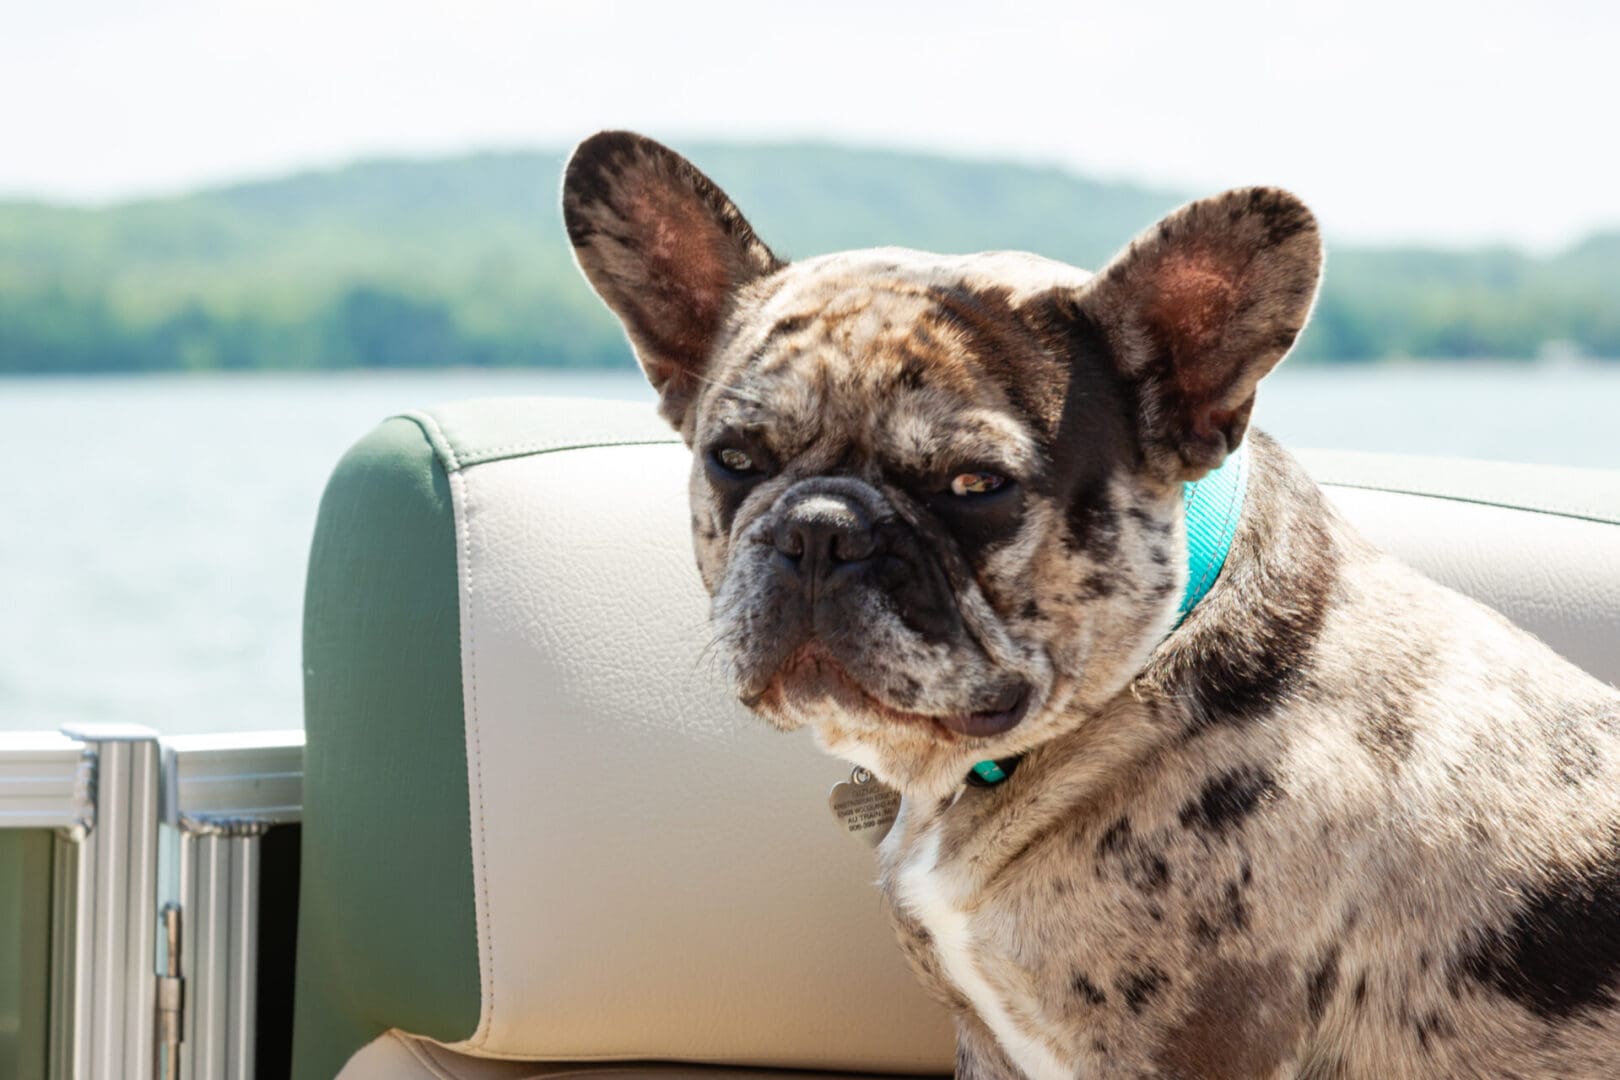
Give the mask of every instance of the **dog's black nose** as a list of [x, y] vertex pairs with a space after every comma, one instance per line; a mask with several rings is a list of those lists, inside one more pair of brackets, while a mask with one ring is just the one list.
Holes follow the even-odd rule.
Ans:
[[837, 493], [816, 492], [805, 495], [783, 513], [776, 524], [773, 540], [777, 551], [796, 566], [801, 574], [812, 579], [820, 578], [837, 565], [863, 562], [875, 555], [877, 546], [873, 521], [868, 513], [857, 501]]
[[849, 477], [817, 477], [802, 481], [783, 494], [769, 526], [775, 573], [783, 590], [777, 594], [778, 603], [791, 604], [794, 597], [810, 606], [808, 613], [817, 634], [840, 640], [857, 639], [866, 623], [891, 611], [907, 627], [931, 641], [950, 640], [963, 629], [953, 593], [942, 566], [879, 493], [866, 483]]

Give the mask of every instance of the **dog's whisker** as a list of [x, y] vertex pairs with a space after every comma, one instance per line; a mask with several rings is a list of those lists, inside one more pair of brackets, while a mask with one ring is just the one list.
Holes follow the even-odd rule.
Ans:
[[686, 373], [699, 381], [723, 390], [736, 397], [753, 404], [763, 406], [765, 401], [758, 396], [737, 386], [714, 379], [696, 371]]

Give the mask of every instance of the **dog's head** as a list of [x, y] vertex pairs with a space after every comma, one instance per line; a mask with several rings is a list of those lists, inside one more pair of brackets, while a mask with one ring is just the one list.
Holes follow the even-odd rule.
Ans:
[[948, 790], [975, 761], [1019, 753], [1075, 725], [1123, 689], [1174, 623], [1185, 580], [1182, 485], [1216, 467], [1243, 439], [1258, 382], [1290, 348], [1312, 304], [1322, 256], [1315, 221], [1298, 199], [1278, 189], [1241, 189], [1185, 206], [1148, 231], [1097, 276], [1029, 254], [995, 253], [956, 257], [882, 248], [784, 263], [757, 237], [729, 198], [681, 156], [643, 137], [612, 131], [583, 142], [567, 166], [562, 208], [584, 274], [623, 323], [665, 415], [695, 452], [690, 487], [694, 541], [719, 643], [744, 701], [781, 728], [811, 724], [824, 746], [907, 791]]

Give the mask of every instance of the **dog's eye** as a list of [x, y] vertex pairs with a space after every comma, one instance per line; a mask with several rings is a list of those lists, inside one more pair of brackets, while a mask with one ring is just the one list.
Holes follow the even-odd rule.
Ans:
[[953, 495], [960, 497], [969, 497], [989, 494], [1002, 488], [1007, 482], [1006, 477], [990, 472], [966, 472], [957, 475], [951, 480], [950, 489]]
[[753, 459], [746, 451], [733, 447], [726, 447], [715, 452], [714, 457], [718, 464], [728, 471], [737, 474], [745, 474], [758, 471]]

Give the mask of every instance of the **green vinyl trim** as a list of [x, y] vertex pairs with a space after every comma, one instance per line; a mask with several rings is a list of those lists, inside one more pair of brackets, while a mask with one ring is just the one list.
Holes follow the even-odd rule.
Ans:
[[481, 999], [461, 678], [456, 526], [447, 474], [418, 421], [398, 418], [382, 423], [339, 462], [322, 499], [310, 556], [304, 615], [305, 759], [301, 885], [293, 1075], [301, 1080], [329, 1080], [355, 1051], [392, 1026], [447, 1042], [472, 1037], [479, 1023]]
[[53, 836], [49, 830], [0, 830], [0, 1076], [28, 1080], [41, 1080], [45, 1077], [48, 1036], [49, 975]]

